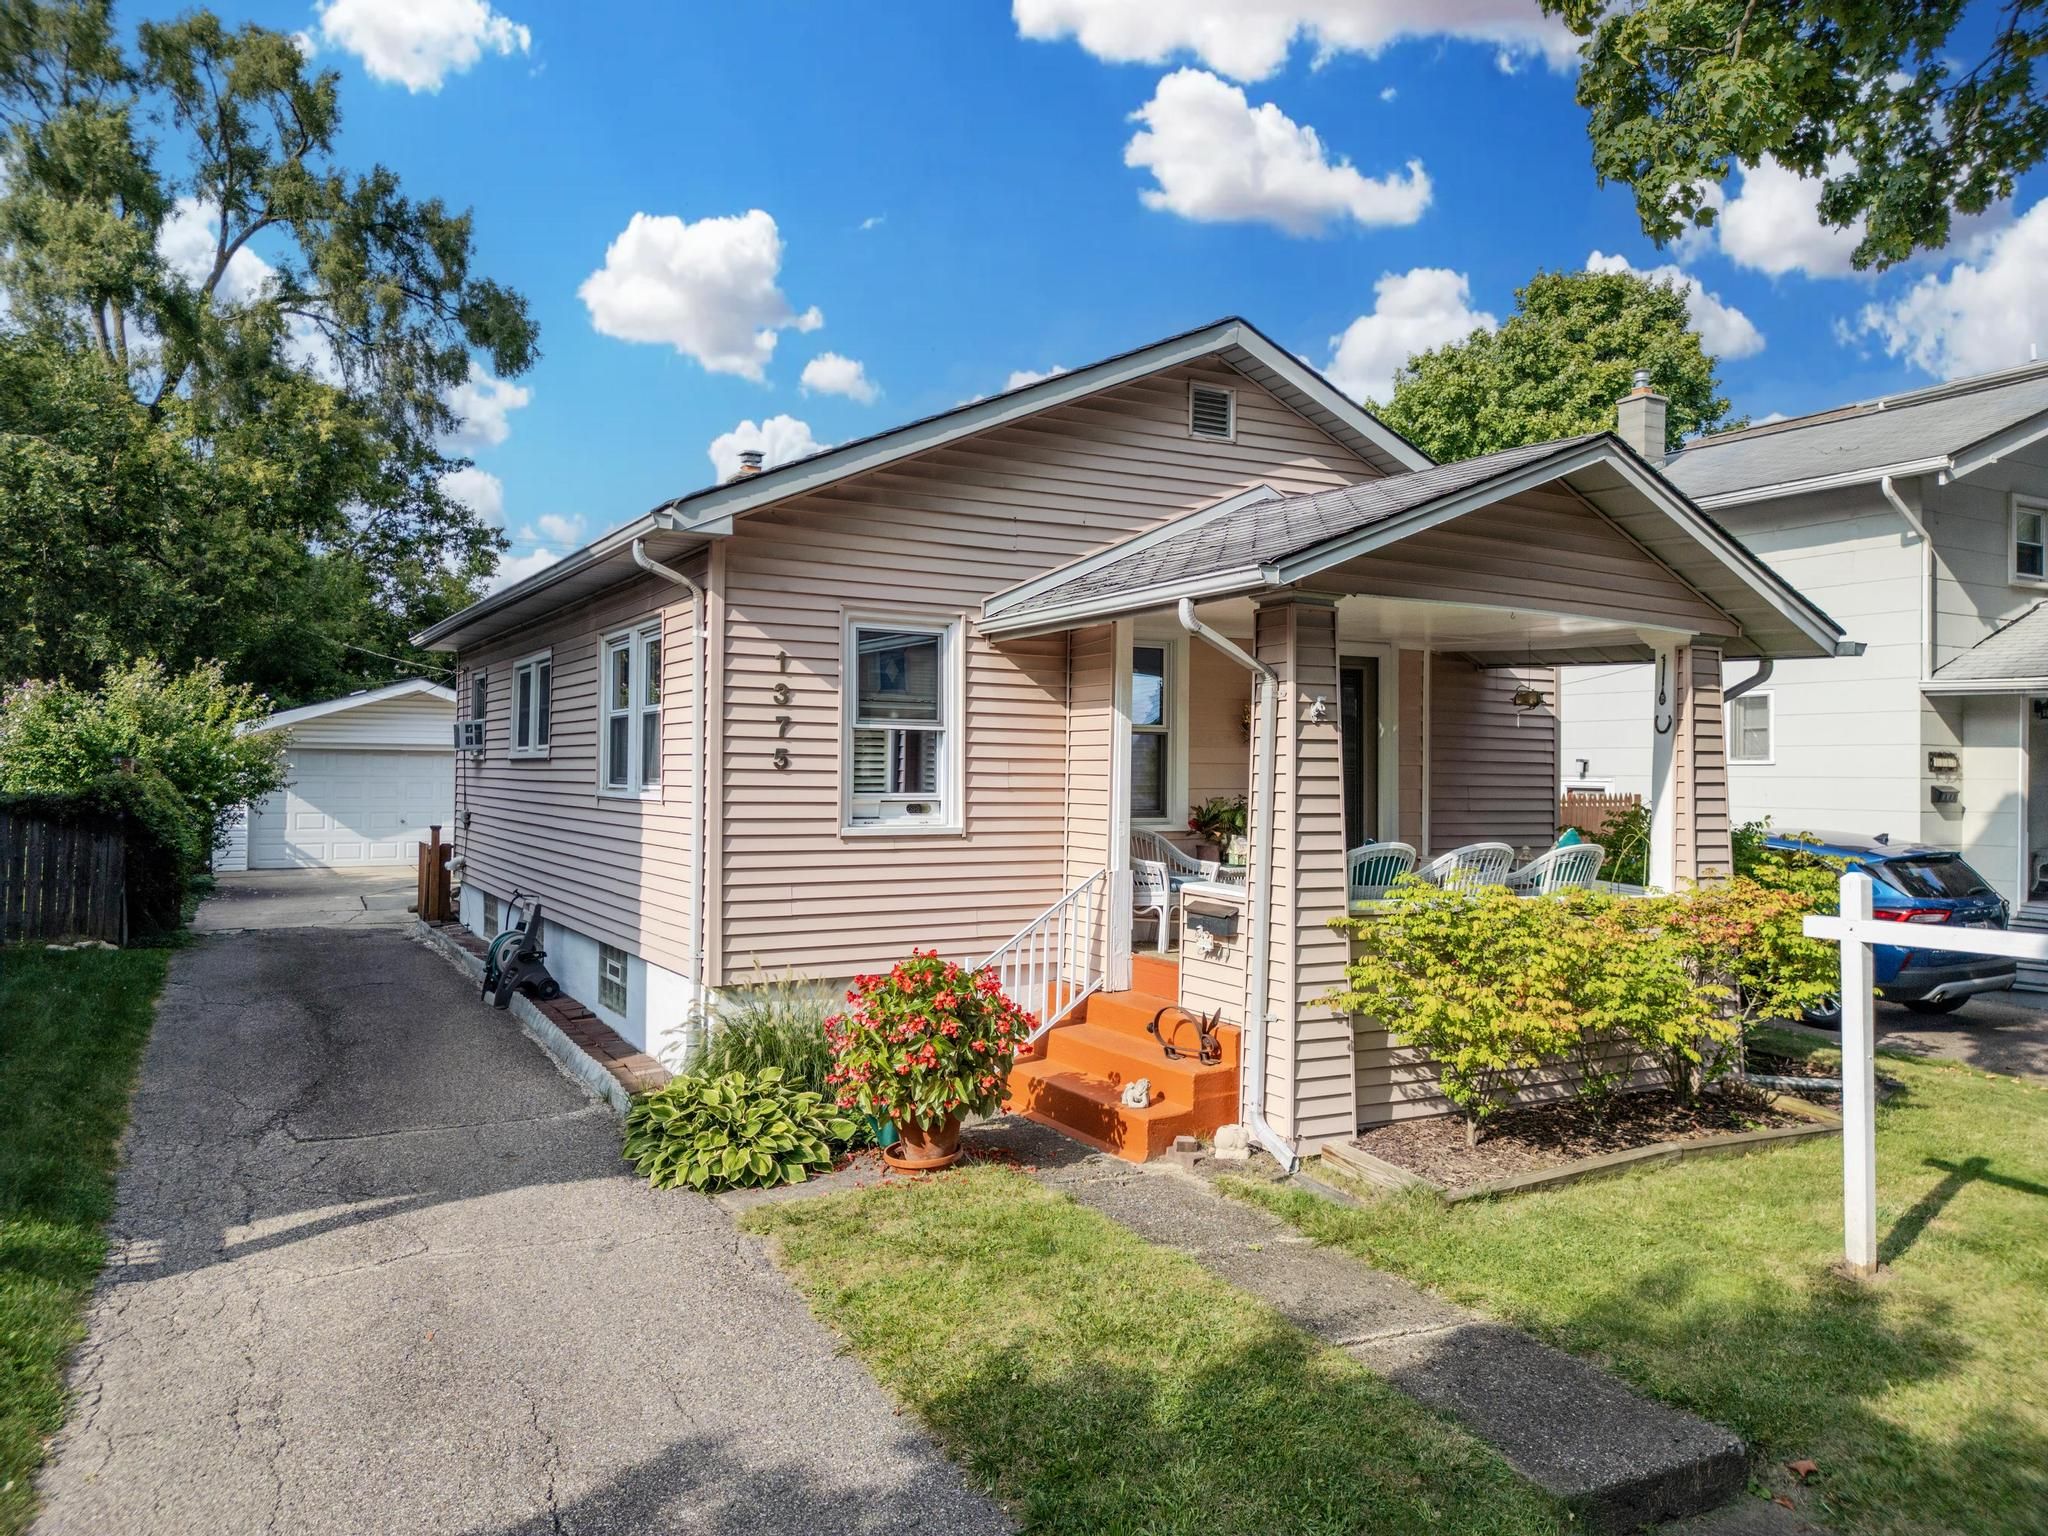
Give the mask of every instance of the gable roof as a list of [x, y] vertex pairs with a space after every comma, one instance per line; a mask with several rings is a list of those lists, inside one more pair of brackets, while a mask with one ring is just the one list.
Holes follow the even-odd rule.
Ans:
[[1613, 434], [1603, 432], [1520, 447], [1390, 478], [1288, 497], [1246, 492], [991, 597], [984, 606], [982, 632], [998, 636], [1062, 628], [1191, 598], [1245, 595], [1297, 583], [1389, 543], [1536, 486], [1562, 479], [1644, 548], [1741, 624], [1746, 643], [1729, 646], [1729, 654], [1835, 655], [1843, 632], [1834, 622], [1661, 479]]
[[2039, 602], [1935, 670], [1927, 691], [1955, 692], [2038, 691], [2048, 687], [2048, 601]]
[[1702, 506], [1711, 507], [1877, 480], [1885, 475], [1966, 474], [2048, 433], [2048, 364], [2035, 364], [1700, 439], [1661, 461], [1664, 475]]
[[244, 727], [245, 732], [254, 733], [289, 727], [370, 704], [417, 696], [427, 696], [453, 706], [457, 697], [451, 688], [424, 678], [412, 677], [375, 689], [361, 690], [341, 697], [280, 711]]
[[701, 489], [668, 501], [567, 556], [557, 564], [499, 590], [413, 637], [415, 644], [442, 651], [483, 639], [633, 575], [630, 549], [637, 539], [665, 536], [656, 558], [673, 558], [731, 533], [734, 519], [748, 512], [1190, 362], [1211, 357], [1233, 368], [1385, 474], [1396, 475], [1431, 465], [1428, 455], [1345, 396], [1335, 385], [1238, 316], [1227, 318], [986, 399], [971, 402], [762, 472]]

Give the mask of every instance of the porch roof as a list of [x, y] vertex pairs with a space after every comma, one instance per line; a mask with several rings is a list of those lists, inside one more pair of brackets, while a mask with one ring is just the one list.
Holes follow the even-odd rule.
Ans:
[[2048, 690], [2048, 602], [2040, 602], [1937, 668], [1925, 689], [1937, 693], [1993, 693], [2036, 692]]
[[1739, 632], [1724, 643], [1727, 654], [1739, 656], [1832, 656], [1843, 644], [1841, 628], [1723, 530], [1609, 432], [1536, 444], [1310, 494], [1284, 497], [1264, 486], [1201, 509], [987, 599], [980, 628], [991, 635], [1043, 632], [1158, 608], [1181, 599], [1238, 596], [1311, 582], [1317, 575], [1408, 536], [1541, 485], [1561, 483], [1732, 619]]

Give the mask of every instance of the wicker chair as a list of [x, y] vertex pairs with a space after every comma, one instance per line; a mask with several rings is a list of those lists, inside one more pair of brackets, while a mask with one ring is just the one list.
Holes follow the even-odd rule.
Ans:
[[1605, 858], [1605, 849], [1598, 844], [1580, 843], [1551, 849], [1506, 876], [1505, 885], [1522, 895], [1545, 895], [1568, 889], [1591, 887]]
[[1399, 842], [1379, 842], [1362, 845], [1349, 851], [1346, 856], [1348, 902], [1382, 898], [1396, 882], [1414, 869], [1419, 855], [1413, 846]]
[[1435, 857], [1416, 871], [1419, 877], [1448, 890], [1470, 890], [1502, 884], [1513, 866], [1515, 855], [1511, 846], [1501, 842], [1482, 842], [1462, 846]]

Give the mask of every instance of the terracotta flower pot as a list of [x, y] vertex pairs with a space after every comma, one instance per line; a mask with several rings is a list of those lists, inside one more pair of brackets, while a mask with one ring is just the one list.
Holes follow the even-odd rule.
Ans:
[[928, 1129], [910, 1121], [897, 1125], [898, 1141], [882, 1150], [883, 1159], [889, 1166], [903, 1171], [928, 1172], [950, 1167], [960, 1159], [960, 1118], [956, 1113]]

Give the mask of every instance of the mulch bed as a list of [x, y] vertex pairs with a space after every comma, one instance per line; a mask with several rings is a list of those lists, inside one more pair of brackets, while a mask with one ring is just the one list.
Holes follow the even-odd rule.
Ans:
[[1694, 1105], [1683, 1105], [1666, 1090], [1621, 1095], [1604, 1119], [1573, 1103], [1509, 1111], [1490, 1120], [1477, 1148], [1466, 1147], [1464, 1122], [1456, 1118], [1415, 1119], [1376, 1127], [1360, 1134], [1353, 1144], [1374, 1156], [1451, 1190], [1553, 1167], [1602, 1154], [1739, 1132], [1801, 1126], [1811, 1122], [1751, 1098], [1715, 1094]]

